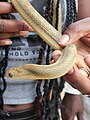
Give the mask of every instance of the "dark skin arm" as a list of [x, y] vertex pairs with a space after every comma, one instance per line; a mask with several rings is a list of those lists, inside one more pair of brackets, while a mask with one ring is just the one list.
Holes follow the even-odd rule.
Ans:
[[[90, 24], [90, 18], [86, 18], [86, 19], [79, 21], [75, 23], [71, 24], [65, 32], [65, 33], [60, 40], [59, 43], [61, 46], [65, 46], [71, 43], [74, 43], [76, 45], [78, 54], [76, 63], [69, 73], [64, 76], [64, 79], [68, 82], [74, 87], [76, 88], [84, 94], [84, 93], [86, 94], [90, 94], [90, 76], [87, 77], [82, 75], [80, 70], [83, 68], [89, 72], [90, 74], [90, 26], [89, 28]], [[57, 59], [56, 54], [59, 55], [60, 55], [59, 50], [58, 52], [54, 52], [53, 55], [55, 61]], [[65, 39], [69, 40], [65, 43], [63, 42], [62, 44], [63, 39], [64, 41]]]
[[[81, 74], [81, 70], [80, 70], [83, 65], [81, 63], [85, 64], [85, 68], [86, 66], [87, 65], [90, 69], [90, 56], [87, 57], [85, 56], [90, 54], [90, 41], [89, 37], [90, 33], [90, 29], [88, 25], [90, 24], [90, 20], [89, 19], [87, 23], [85, 19], [85, 21], [81, 21], [84, 23], [78, 22], [78, 24], [74, 23], [76, 24], [70, 26], [66, 33], [67, 34], [70, 36], [66, 38], [72, 38], [70, 39], [69, 40], [71, 44], [73, 42], [77, 44], [78, 52], [78, 53], [80, 56], [81, 57], [77, 59], [81, 62], [76, 63], [76, 64], [72, 70], [63, 78], [67, 81], [74, 87], [75, 87], [83, 93], [90, 94], [90, 88], [89, 90], [90, 84], [90, 79], [86, 77], [88, 77], [86, 72], [84, 71], [83, 70], [84, 78]], [[74, 120], [75, 115], [76, 115], [78, 120], [82, 120], [83, 118], [83, 104], [81, 95], [78, 95], [77, 92], [77, 90], [75, 94], [73, 94], [72, 89], [69, 88], [71, 91], [70, 95], [67, 90], [67, 89], [64, 97], [62, 101], [62, 105], [63, 107], [61, 107], [61, 112], [62, 120], [68, 119], [69, 120]], [[86, 17], [89, 17], [90, 15], [89, 8], [90, 10], [89, 4], [90, 0], [78, 0], [79, 4], [78, 2], [78, 20], [82, 19]], [[62, 38], [61, 42], [63, 40]], [[78, 26], [79, 24], [79, 28]], [[64, 109], [62, 108], [64, 107]], [[78, 40], [80, 41], [77, 41]], [[66, 44], [67, 46], [67, 43]], [[88, 70], [89, 72], [89, 69]]]
[[90, 94], [90, 76], [88, 77], [82, 75], [80, 69], [83, 68], [86, 70], [88, 70], [89, 74], [90, 74], [90, 11], [89, 13], [90, 9], [90, 5], [89, 7], [90, 0], [78, 0], [78, 20], [80, 20], [86, 18], [87, 18], [87, 19], [80, 21], [77, 22], [69, 26], [62, 37], [59, 42], [60, 46], [66, 46], [68, 44], [72, 43], [76, 44], [78, 52], [78, 55], [76, 63], [70, 72], [64, 76], [64, 79], [69, 82], [72, 86], [76, 88], [84, 94], [84, 93], [86, 94]]
[[90, 0], [78, 0], [78, 20], [85, 19], [83, 18], [90, 17]]

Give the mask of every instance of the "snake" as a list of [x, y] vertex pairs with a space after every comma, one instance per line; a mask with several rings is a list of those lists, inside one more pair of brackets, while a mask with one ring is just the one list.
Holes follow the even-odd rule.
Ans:
[[61, 50], [62, 52], [61, 56], [58, 59], [55, 63], [48, 65], [29, 64], [26, 64], [12, 68], [6, 71], [6, 77], [7, 77], [14, 80], [16, 79], [33, 80], [41, 80], [46, 79], [44, 80], [58, 78], [65, 75], [68, 71], [72, 68], [76, 61], [77, 50], [75, 45], [74, 44], [70, 44], [63, 48], [58, 44], [58, 40], [61, 38], [62, 34], [51, 25], [48, 21], [43, 18], [29, 2], [28, 0], [11, 0], [12, 5], [13, 5], [18, 12], [22, 17], [35, 31], [43, 40], [55, 50]]

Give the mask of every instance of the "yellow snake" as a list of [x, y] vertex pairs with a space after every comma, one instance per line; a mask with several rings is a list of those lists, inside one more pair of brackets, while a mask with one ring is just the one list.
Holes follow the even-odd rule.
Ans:
[[58, 44], [57, 41], [60, 39], [61, 35], [59, 31], [58, 31], [43, 18], [33, 7], [28, 1], [29, 0], [11, 0], [11, 2], [15, 8], [20, 14], [24, 19], [36, 32], [44, 41], [54, 49], [57, 50], [62, 50], [62, 51], [63, 52], [60, 58], [54, 63], [50, 65], [43, 65], [31, 64], [27, 64], [13, 68], [12, 68], [6, 72], [6, 76], [13, 79], [24, 79], [31, 80], [29, 79], [34, 80], [41, 79], [52, 79], [60, 77], [66, 74], [73, 66], [75, 64], [77, 51], [76, 52], [76, 48], [74, 44], [71, 44], [65, 47], [63, 50], [62, 49]]

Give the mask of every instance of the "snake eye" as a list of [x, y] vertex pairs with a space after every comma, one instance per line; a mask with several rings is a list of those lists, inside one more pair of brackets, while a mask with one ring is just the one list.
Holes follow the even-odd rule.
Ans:
[[10, 77], [13, 77], [13, 73], [8, 73], [9, 78]]

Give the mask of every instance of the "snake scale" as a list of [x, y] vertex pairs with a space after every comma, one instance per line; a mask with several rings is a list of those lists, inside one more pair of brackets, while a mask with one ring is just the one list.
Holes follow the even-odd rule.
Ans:
[[72, 68], [75, 63], [76, 59], [77, 49], [76, 51], [76, 46], [74, 44], [70, 44], [68, 45], [63, 49], [58, 45], [57, 41], [60, 39], [61, 35], [59, 31], [58, 31], [42, 17], [33, 7], [28, 1], [29, 0], [11, 0], [12, 5], [15, 7], [15, 8], [20, 14], [23, 18], [36, 32], [44, 41], [54, 49], [57, 50], [62, 50], [62, 54], [60, 58], [54, 63], [49, 65], [43, 65], [31, 64], [27, 64], [13, 68], [12, 68], [6, 72], [6, 76], [13, 79], [22, 79], [29, 80], [48, 79], [52, 79], [60, 77], [64, 75]]

